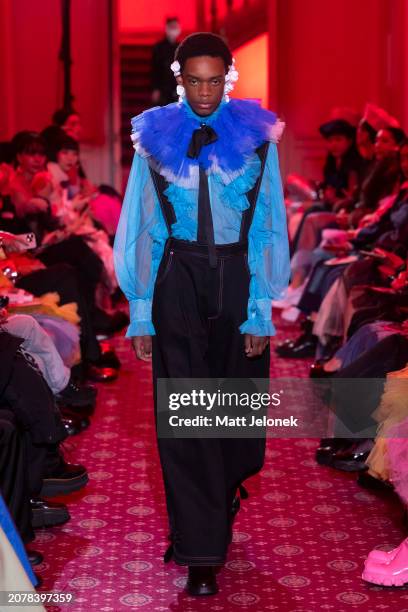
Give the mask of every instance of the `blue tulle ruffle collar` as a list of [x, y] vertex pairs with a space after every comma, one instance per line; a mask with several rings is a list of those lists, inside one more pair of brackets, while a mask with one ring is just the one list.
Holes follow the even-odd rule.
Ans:
[[[135, 150], [144, 157], [148, 158], [148, 163], [169, 181], [185, 188], [195, 188], [198, 180], [198, 165], [202, 164], [208, 174], [217, 174], [224, 184], [228, 184], [246, 172], [248, 164], [255, 155], [255, 150], [265, 141], [278, 142], [285, 124], [278, 120], [275, 114], [262, 108], [254, 101], [233, 99], [227, 103], [223, 101], [214, 113], [207, 117], [198, 116], [186, 101], [150, 109], [132, 119], [132, 139]], [[218, 135], [217, 141], [203, 148], [198, 159], [191, 159], [186, 156], [192, 133], [203, 123], [209, 123]]]

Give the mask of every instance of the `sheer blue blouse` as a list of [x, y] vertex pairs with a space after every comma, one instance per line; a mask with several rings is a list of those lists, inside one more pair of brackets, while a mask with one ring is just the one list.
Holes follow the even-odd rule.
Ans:
[[[151, 177], [147, 160], [135, 152], [129, 177], [114, 246], [115, 268], [119, 284], [129, 301], [130, 309], [130, 324], [125, 336], [155, 335], [151, 317], [152, 298], [158, 268], [162, 257], [168, 233]], [[247, 320], [240, 325], [240, 332], [260, 336], [273, 336], [276, 332], [272, 322], [271, 301], [281, 296], [289, 281], [290, 267], [286, 217], [276, 143], [270, 142], [258, 199], [248, 237], [248, 263], [251, 275], [247, 313]], [[226, 186], [216, 173], [209, 174], [208, 179], [215, 240], [216, 244], [238, 242], [242, 213], [249, 205], [245, 194], [253, 183], [253, 176], [259, 176], [260, 162], [255, 154], [244, 175], [238, 179], [239, 185]], [[182, 188], [171, 182], [166, 193], [174, 208], [177, 220], [171, 227], [171, 236], [195, 242], [197, 235], [198, 190]]]

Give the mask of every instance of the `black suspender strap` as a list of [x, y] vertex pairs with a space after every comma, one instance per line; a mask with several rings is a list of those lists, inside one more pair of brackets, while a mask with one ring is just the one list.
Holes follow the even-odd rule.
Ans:
[[267, 155], [269, 147], [269, 142], [264, 142], [261, 146], [257, 148], [256, 152], [261, 162], [261, 168], [260, 173], [254, 186], [246, 195], [250, 205], [243, 213], [241, 221], [240, 236], [240, 241], [246, 240], [252, 221], [261, 185], [265, 167]]
[[168, 188], [168, 183], [164, 177], [152, 168], [149, 165], [150, 172], [155, 189], [160, 205], [167, 228], [169, 236], [171, 235], [171, 225], [177, 221], [176, 216], [173, 208], [167, 197], [164, 192]]
[[215, 245], [212, 214], [209, 193], [208, 178], [203, 166], [199, 165], [199, 184], [198, 207], [198, 218], [197, 241], [202, 244], [208, 245], [208, 255], [210, 267], [215, 269], [217, 266], [217, 259]]

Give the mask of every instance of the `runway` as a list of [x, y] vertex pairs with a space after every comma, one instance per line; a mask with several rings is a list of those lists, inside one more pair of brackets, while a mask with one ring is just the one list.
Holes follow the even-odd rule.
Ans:
[[[396, 546], [404, 536], [402, 508], [391, 496], [383, 497], [360, 488], [355, 481], [355, 476], [319, 466], [314, 462], [315, 439], [268, 440], [266, 464], [261, 474], [247, 481], [249, 495], [235, 521], [233, 542], [227, 563], [218, 576], [220, 593], [210, 599], [194, 599], [183, 593], [186, 569], [161, 560], [166, 547], [167, 526], [160, 469], [155, 445], [150, 364], [136, 361], [126, 340], [116, 337], [114, 343], [122, 363], [119, 379], [110, 385], [100, 386], [96, 411], [90, 429], [64, 443], [69, 460], [84, 463], [89, 471], [90, 483], [84, 490], [61, 500], [68, 504], [72, 520], [62, 527], [38, 531], [33, 547], [44, 552], [45, 562], [37, 568], [44, 581], [43, 590], [75, 593], [74, 605], [46, 608], [52, 610], [116, 612], [130, 610], [191, 612], [210, 608], [218, 612], [238, 610], [300, 612], [364, 610], [404, 611], [408, 608], [408, 588], [394, 590], [368, 585], [360, 579], [365, 555], [375, 546]], [[283, 377], [307, 375], [308, 361], [277, 359], [273, 352], [271, 375]], [[279, 340], [297, 331], [285, 325], [284, 329], [278, 324]]]

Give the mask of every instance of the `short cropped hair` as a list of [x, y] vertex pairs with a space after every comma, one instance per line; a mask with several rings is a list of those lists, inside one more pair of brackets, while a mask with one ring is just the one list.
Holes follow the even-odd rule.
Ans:
[[232, 63], [232, 54], [228, 46], [220, 36], [209, 32], [199, 32], [187, 36], [180, 44], [176, 50], [174, 59], [179, 62], [181, 70], [182, 71], [186, 62], [189, 58], [202, 56], [219, 57], [223, 59], [225, 67], [226, 74]]

